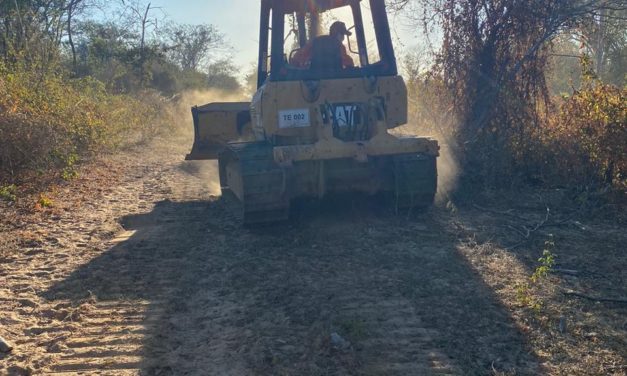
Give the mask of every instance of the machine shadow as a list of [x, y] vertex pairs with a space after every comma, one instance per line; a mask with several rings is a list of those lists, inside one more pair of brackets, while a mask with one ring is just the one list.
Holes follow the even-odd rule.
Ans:
[[[117, 324], [122, 341], [126, 332], [143, 333], [139, 348], [133, 353], [141, 359], [136, 365], [145, 375], [190, 374], [240, 375], [245, 374], [429, 374], [433, 373], [474, 374], [516, 370], [516, 374], [538, 374], [539, 366], [523, 335], [515, 327], [506, 309], [456, 250], [456, 240], [426, 214], [416, 214], [409, 218], [371, 209], [371, 204], [338, 202], [298, 216], [298, 221], [252, 229], [241, 228], [223, 201], [159, 202], [150, 214], [122, 218], [123, 226], [133, 234], [43, 293], [48, 300], [69, 300], [77, 304], [91, 298], [96, 306], [145, 306], [140, 329], [128, 327], [123, 320]], [[102, 333], [113, 330], [103, 326]], [[100, 345], [96, 335], [93, 346]]]

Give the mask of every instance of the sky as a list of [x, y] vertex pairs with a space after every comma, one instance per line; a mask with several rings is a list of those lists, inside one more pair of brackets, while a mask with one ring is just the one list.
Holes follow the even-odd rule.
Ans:
[[234, 62], [245, 71], [256, 60], [259, 23], [260, 0], [151, 0], [152, 6], [159, 7], [169, 18], [178, 23], [195, 24], [212, 24], [225, 35], [227, 41], [234, 49]]
[[[150, 0], [152, 6], [161, 8], [168, 18], [178, 23], [197, 24], [205, 23], [214, 25], [225, 35], [228, 42], [234, 48], [233, 55], [234, 63], [244, 71], [249, 71], [251, 66], [256, 64], [259, 23], [260, 0]], [[392, 33], [397, 51], [397, 58], [401, 51], [418, 44], [415, 31], [410, 33], [411, 27], [399, 16], [390, 16], [390, 22], [393, 29]]]

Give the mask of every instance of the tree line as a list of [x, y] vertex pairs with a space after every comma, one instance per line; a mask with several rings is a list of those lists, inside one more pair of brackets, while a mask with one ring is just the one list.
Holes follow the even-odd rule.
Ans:
[[131, 92], [147, 88], [154, 88], [166, 94], [172, 94], [185, 89], [195, 89], [217, 87], [228, 90], [240, 90], [240, 83], [237, 77], [237, 68], [230, 61], [231, 50], [223, 35], [215, 26], [208, 24], [192, 25], [175, 23], [168, 19], [163, 10], [140, 0], [103, 1], [99, 0], [5, 0], [0, 3], [0, 56], [8, 66], [22, 65], [30, 69], [37, 69], [43, 74], [53, 70], [62, 71], [70, 78], [93, 77], [101, 81], [113, 92]]
[[189, 90], [219, 89], [231, 92], [243, 89], [237, 70], [230, 58], [232, 50], [225, 37], [215, 26], [208, 24], [191, 25], [172, 22], [161, 9], [144, 0], [1, 0], [0, 5], [0, 188], [51, 173], [65, 179], [75, 177], [77, 163], [96, 154], [144, 142], [161, 134], [180, 132], [178, 125], [190, 128], [190, 124], [181, 124], [174, 114], [179, 108], [176, 94]]

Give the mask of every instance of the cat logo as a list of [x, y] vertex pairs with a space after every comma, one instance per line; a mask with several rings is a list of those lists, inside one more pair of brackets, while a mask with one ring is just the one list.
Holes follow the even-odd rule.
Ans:
[[328, 124], [329, 122], [329, 115], [331, 115], [331, 122], [334, 126], [343, 127], [351, 127], [362, 123], [362, 116], [361, 105], [354, 103], [340, 103], [330, 104], [321, 105], [321, 110], [323, 123]]

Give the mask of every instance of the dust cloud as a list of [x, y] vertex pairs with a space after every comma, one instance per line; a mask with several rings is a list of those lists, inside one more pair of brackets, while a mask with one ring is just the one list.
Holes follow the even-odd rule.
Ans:
[[434, 122], [428, 125], [419, 125], [411, 123], [392, 130], [390, 133], [401, 136], [419, 136], [430, 137], [436, 139], [440, 146], [440, 155], [437, 161], [438, 177], [438, 183], [436, 199], [436, 203], [441, 204], [449, 203], [452, 192], [456, 189], [460, 173], [460, 169], [456, 151], [456, 144], [454, 138], [454, 130], [458, 129], [456, 120], [453, 115], [443, 115], [438, 122]]
[[440, 156], [437, 163], [438, 173], [438, 190], [436, 198], [436, 203], [446, 203], [450, 201], [450, 195], [456, 188], [460, 171], [459, 164], [454, 151], [454, 143], [451, 136], [436, 136], [440, 143]]
[[[194, 134], [193, 129], [193, 121], [191, 111], [192, 106], [201, 106], [209, 103], [220, 102], [233, 102], [250, 100], [250, 98], [246, 98], [243, 93], [233, 92], [229, 92], [222, 90], [190, 90], [177, 95], [170, 99], [169, 111], [173, 122], [174, 133], [176, 134], [177, 148], [181, 148], [185, 153], [189, 153], [192, 147]], [[181, 169], [192, 176], [204, 182], [205, 186], [205, 193], [216, 196], [221, 194], [218, 171], [218, 163], [214, 160], [200, 160], [198, 161], [187, 161], [182, 164]]]
[[[454, 133], [458, 126], [458, 121], [453, 111], [444, 111], [440, 114], [423, 104], [420, 109], [420, 119], [413, 120], [408, 124], [392, 130], [390, 133], [401, 136], [429, 136], [438, 140], [440, 147], [440, 156], [437, 163], [438, 167], [438, 192], [436, 198], [436, 203], [447, 203], [450, 199], [450, 195], [456, 188], [460, 171], [455, 149]], [[178, 136], [180, 146], [185, 147], [189, 153], [193, 141], [193, 122], [191, 114], [191, 106], [217, 102], [234, 102], [251, 100], [242, 92], [230, 92], [222, 90], [191, 90], [179, 94], [170, 100], [171, 104], [171, 115], [175, 122], [175, 130]], [[220, 195], [220, 190], [217, 161], [187, 161], [183, 170], [195, 177], [206, 182], [208, 192], [213, 195]]]
[[170, 99], [170, 114], [175, 121], [174, 126], [175, 130], [179, 132], [182, 136], [187, 136], [190, 147], [193, 140], [193, 121], [190, 109], [194, 106], [201, 106], [209, 103], [220, 102], [229, 102], [250, 101], [242, 92], [227, 91], [216, 89], [210, 90], [189, 90], [176, 95]]

